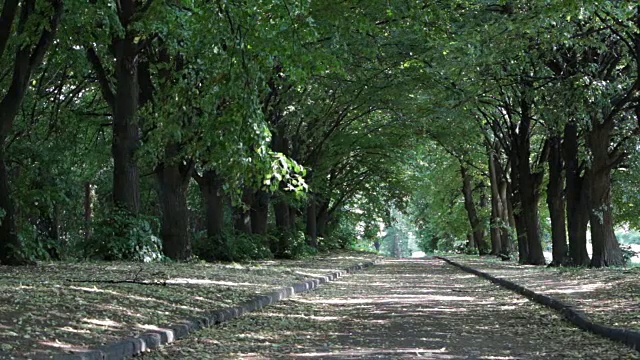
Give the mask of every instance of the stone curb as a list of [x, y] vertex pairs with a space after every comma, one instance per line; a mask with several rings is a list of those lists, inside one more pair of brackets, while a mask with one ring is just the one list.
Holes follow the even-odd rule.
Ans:
[[569, 321], [582, 330], [588, 331], [615, 341], [623, 343], [636, 351], [640, 351], [640, 332], [622, 328], [611, 327], [592, 322], [584, 313], [571, 306], [551, 297], [537, 293], [522, 286], [501, 278], [498, 278], [467, 266], [457, 263], [444, 257], [436, 256], [435, 258], [442, 260], [449, 264], [459, 268], [467, 272], [488, 280], [507, 289], [522, 295], [531, 300], [555, 310], [561, 314]]
[[266, 306], [288, 298], [296, 294], [316, 289], [320, 285], [338, 279], [346, 274], [367, 268], [375, 264], [378, 260], [370, 262], [360, 263], [342, 270], [297, 283], [292, 286], [280, 288], [268, 293], [257, 296], [238, 305], [213, 311], [201, 317], [191, 319], [167, 326], [163, 329], [150, 331], [135, 337], [130, 337], [86, 351], [70, 354], [54, 355], [53, 360], [105, 360], [126, 359], [175, 341], [188, 336], [189, 334], [208, 327], [231, 320], [245, 314], [262, 308]]

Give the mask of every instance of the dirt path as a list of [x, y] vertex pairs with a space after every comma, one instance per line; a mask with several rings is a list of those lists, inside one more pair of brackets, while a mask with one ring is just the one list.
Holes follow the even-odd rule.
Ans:
[[564, 322], [553, 312], [476, 277], [462, 272], [437, 260], [388, 260], [372, 268], [323, 286], [318, 290], [274, 305], [221, 326], [210, 328], [194, 336], [144, 356], [145, 359], [261, 359], [268, 358], [331, 359], [381, 358], [468, 359], [638, 359], [638, 353], [621, 345], [581, 331]]

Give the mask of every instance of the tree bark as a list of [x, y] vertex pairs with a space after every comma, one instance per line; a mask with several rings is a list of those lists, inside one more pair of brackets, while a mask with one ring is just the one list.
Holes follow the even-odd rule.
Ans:
[[[10, 181], [6, 162], [5, 153], [6, 140], [11, 132], [14, 122], [24, 98], [32, 73], [42, 62], [55, 37], [63, 11], [63, 2], [59, 0], [49, 0], [53, 12], [47, 17], [43, 17], [42, 22], [34, 21], [29, 28], [28, 25], [36, 15], [36, 1], [23, 2], [20, 8], [17, 27], [13, 25], [18, 13], [18, 1], [10, 0], [4, 3], [0, 17], [0, 55], [3, 55], [12, 36], [23, 37], [26, 28], [40, 29], [39, 38], [35, 44], [23, 43], [16, 49], [11, 80], [9, 87], [0, 102], [0, 208], [4, 211], [4, 216], [0, 218], [0, 264], [9, 265], [23, 265], [32, 263], [22, 253], [22, 248], [17, 232], [15, 208], [11, 195]], [[16, 33], [12, 33], [12, 28], [16, 28]]]
[[254, 197], [252, 202], [251, 211], [251, 229], [254, 234], [265, 235], [267, 234], [268, 226], [269, 195], [269, 194], [262, 190], [259, 190], [254, 193]]
[[329, 203], [326, 201], [322, 201], [316, 205], [317, 209], [317, 223], [316, 221], [317, 235], [319, 237], [327, 237], [327, 225], [329, 217], [328, 211]]
[[308, 245], [314, 248], [317, 248], [317, 214], [316, 201], [314, 196], [310, 194], [309, 198], [309, 202], [306, 209], [306, 234], [309, 238]]
[[0, 147], [0, 207], [3, 211], [4, 215], [0, 220], [0, 264], [5, 265], [23, 265], [27, 263], [21, 252], [21, 244], [18, 238], [16, 226], [14, 205], [10, 195], [9, 178], [5, 160], [4, 151]]
[[165, 156], [166, 162], [159, 164], [156, 168], [156, 173], [159, 183], [159, 195], [162, 213], [161, 220], [161, 237], [163, 245], [163, 253], [172, 260], [188, 260], [192, 255], [192, 250], [189, 232], [189, 214], [186, 195], [193, 168], [190, 164], [184, 164], [180, 161], [176, 160], [179, 150], [179, 145], [175, 144], [168, 144], [165, 149]]
[[510, 190], [510, 195], [511, 199], [510, 203], [511, 207], [509, 210], [516, 230], [519, 263], [524, 264], [526, 263], [528, 258], [529, 248], [527, 241], [526, 225], [522, 214], [520, 188], [521, 184], [519, 178], [520, 177], [518, 163], [519, 159], [516, 152], [518, 150], [512, 147], [509, 157], [511, 163], [510, 172], [511, 183]]
[[207, 170], [200, 176], [194, 176], [197, 182], [202, 195], [205, 211], [205, 218], [207, 237], [214, 250], [214, 258], [206, 260], [216, 260], [225, 261], [232, 260], [228, 257], [229, 252], [223, 237], [224, 225], [225, 200], [223, 188], [224, 181], [214, 170]]
[[93, 193], [92, 186], [90, 182], [85, 182], [84, 187], [84, 240], [87, 241], [91, 238], [92, 230], [91, 223], [92, 225], [93, 211], [93, 200], [94, 198]]
[[589, 220], [588, 199], [588, 174], [581, 175], [580, 171], [578, 155], [578, 129], [576, 123], [568, 123], [565, 127], [563, 138], [563, 153], [566, 171], [566, 185], [567, 223], [569, 243], [569, 253], [572, 265], [577, 266], [585, 266], [589, 265], [590, 261], [587, 250], [587, 241], [586, 234]]
[[471, 178], [464, 166], [461, 165], [460, 169], [463, 185], [461, 190], [463, 194], [465, 207], [471, 228], [473, 239], [472, 245], [474, 245], [480, 252], [480, 247], [482, 246], [484, 235], [484, 229], [477, 215], [477, 213], [473, 199], [473, 190], [471, 184]]
[[611, 160], [609, 155], [610, 135], [613, 128], [613, 121], [600, 124], [596, 120], [592, 120], [592, 127], [589, 133], [587, 142], [592, 154], [591, 168], [589, 169], [590, 207], [589, 217], [591, 226], [591, 236], [593, 248], [591, 267], [616, 266], [624, 266], [624, 259], [613, 229], [613, 223], [611, 199]]
[[499, 185], [499, 181], [497, 176], [496, 165], [497, 167], [495, 156], [490, 146], [487, 146], [488, 151], [491, 197], [491, 216], [490, 223], [491, 245], [491, 255], [499, 255], [502, 251], [502, 239], [501, 235], [502, 219], [501, 217], [504, 212], [502, 208], [502, 200], [500, 196]]
[[113, 200], [115, 205], [124, 209], [133, 214], [138, 214], [140, 206], [139, 172], [135, 154], [138, 147], [139, 133], [137, 115], [139, 100], [138, 65], [138, 46], [135, 35], [127, 32], [123, 38], [114, 41], [116, 63], [115, 67], [116, 83], [116, 91], [113, 106], [113, 129], [112, 154], [114, 162], [113, 179]]
[[518, 190], [520, 195], [521, 217], [525, 227], [526, 237], [526, 243], [528, 250], [525, 263], [533, 265], [543, 265], [546, 263], [543, 252], [540, 235], [539, 214], [538, 207], [540, 186], [542, 182], [542, 173], [532, 173], [530, 156], [531, 152], [531, 105], [522, 98], [520, 102], [521, 115], [517, 130], [513, 130], [514, 134], [513, 138], [514, 142], [513, 146], [516, 152], [517, 159], [517, 163], [511, 166], [517, 169], [519, 186]]
[[548, 162], [549, 168], [549, 180], [547, 188], [547, 203], [550, 215], [552, 235], [552, 266], [563, 266], [567, 264], [569, 259], [567, 241], [565, 217], [565, 201], [563, 191], [563, 178], [562, 174], [563, 166], [561, 147], [561, 138], [553, 135], [550, 139], [550, 154]]
[[245, 188], [243, 191], [242, 200], [241, 198], [242, 204], [239, 204], [233, 209], [234, 227], [235, 230], [243, 233], [250, 234], [252, 233], [251, 224], [251, 214], [250, 210], [252, 205], [253, 197], [253, 191], [249, 189]]

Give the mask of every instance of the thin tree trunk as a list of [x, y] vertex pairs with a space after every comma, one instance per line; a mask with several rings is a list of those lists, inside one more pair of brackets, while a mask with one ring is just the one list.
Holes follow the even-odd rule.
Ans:
[[309, 202], [306, 209], [306, 234], [309, 238], [308, 245], [316, 249], [318, 245], [317, 240], [317, 207], [315, 198], [312, 194], [309, 197]]
[[484, 236], [484, 230], [480, 221], [477, 215], [477, 213], [473, 199], [473, 190], [471, 184], [471, 179], [464, 166], [460, 166], [460, 171], [462, 178], [463, 185], [461, 190], [463, 194], [464, 198], [465, 207], [471, 228], [473, 239], [473, 243], [479, 251], [482, 245]]
[[93, 195], [92, 186], [90, 182], [85, 182], [84, 187], [84, 240], [87, 241], [91, 238], [92, 230], [91, 223], [92, 225], [93, 211]]
[[502, 223], [501, 215], [503, 214], [502, 201], [500, 194], [496, 169], [497, 166], [495, 156], [490, 146], [488, 146], [489, 172], [490, 176], [491, 198], [491, 216], [490, 223], [491, 245], [491, 255], [499, 255], [502, 251], [501, 227]]
[[550, 138], [550, 156], [548, 161], [549, 167], [549, 180], [547, 188], [547, 203], [551, 219], [552, 241], [552, 266], [563, 266], [567, 264], [569, 257], [568, 252], [565, 217], [565, 201], [563, 191], [563, 178], [562, 174], [563, 166], [561, 147], [561, 140], [559, 136], [554, 136]]

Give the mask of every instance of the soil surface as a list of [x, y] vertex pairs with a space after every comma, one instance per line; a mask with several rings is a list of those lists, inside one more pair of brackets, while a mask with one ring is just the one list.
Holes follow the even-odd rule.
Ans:
[[622, 345], [577, 329], [560, 318], [555, 312], [470, 274], [465, 273], [438, 260], [413, 259], [409, 260], [386, 260], [378, 265], [322, 286], [318, 290], [303, 294], [224, 324], [204, 330], [185, 339], [144, 355], [144, 360], [167, 359], [388, 359], [412, 358], [421, 359], [639, 359], [638, 353]]
[[42, 358], [51, 354], [97, 346], [200, 315], [210, 311], [236, 305], [259, 294], [343, 269], [356, 264], [376, 259], [378, 255], [361, 252], [341, 252], [299, 260], [264, 261], [241, 264], [214, 264], [202, 262], [182, 263], [157, 263], [145, 264], [120, 262], [46, 263], [28, 267], [14, 267], [0, 266], [0, 359], [13, 359]]
[[532, 266], [519, 265], [513, 262], [502, 262], [492, 257], [482, 257], [455, 256], [450, 259], [494, 276], [508, 280], [534, 291], [558, 299], [584, 313], [593, 321], [604, 325], [625, 328], [633, 330], [640, 330], [640, 267], [626, 269], [622, 268], [604, 268], [600, 269], [578, 268], [567, 268]]

